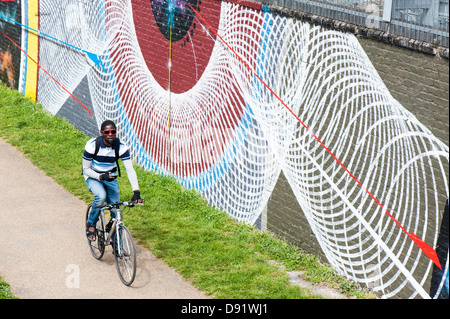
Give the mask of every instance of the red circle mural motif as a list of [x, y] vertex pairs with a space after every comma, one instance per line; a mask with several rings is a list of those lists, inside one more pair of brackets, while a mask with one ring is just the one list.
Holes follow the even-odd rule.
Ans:
[[[153, 162], [163, 170], [180, 177], [196, 176], [206, 171], [219, 160], [230, 141], [239, 123], [245, 104], [241, 91], [234, 79], [233, 71], [228, 59], [228, 52], [222, 48], [211, 58], [217, 40], [214, 34], [196, 16], [195, 10], [205, 19], [212, 28], [218, 31], [223, 1], [215, 0], [131, 0], [131, 9], [126, 3], [106, 2], [106, 17], [107, 27], [111, 34], [110, 49], [114, 70], [114, 78], [126, 116], [140, 145], [148, 154], [144, 161]], [[203, 86], [194, 88], [197, 83], [204, 78]], [[130, 12], [133, 21], [125, 20]], [[205, 70], [211, 68], [206, 78]]]
[[132, 9], [137, 39], [148, 68], [159, 84], [166, 90], [169, 86], [169, 64], [171, 64], [170, 85], [171, 93], [183, 93], [196, 84], [208, 64], [215, 42], [202, 28], [195, 20], [195, 12], [188, 6], [190, 5], [203, 15], [213, 28], [217, 30], [220, 18], [220, 9], [221, 1], [213, 0], [206, 1], [196, 0], [132, 0]]

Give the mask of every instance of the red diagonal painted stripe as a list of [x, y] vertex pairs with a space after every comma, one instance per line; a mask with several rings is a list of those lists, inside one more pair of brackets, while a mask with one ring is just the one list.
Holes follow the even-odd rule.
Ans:
[[[197, 15], [215, 34], [237, 57], [253, 74], [282, 104], [302, 125], [305, 129], [309, 131], [309, 128], [303, 122], [282, 100], [256, 73], [231, 47], [211, 26], [190, 4], [188, 4], [191, 8]], [[391, 219], [411, 238], [426, 255], [442, 270], [436, 251], [416, 235], [412, 233], [407, 232], [401, 224], [386, 210], [386, 212]], [[382, 209], [383, 206], [375, 197], [372, 193], [365, 189], [363, 185], [348, 169], [324, 144], [315, 134], [311, 132], [312, 135], [316, 140], [340, 165], [365, 191]]]
[[31, 60], [40, 68], [53, 80], [59, 85], [82, 106], [92, 115], [94, 114], [81, 102], [70, 92], [60, 83], [52, 76], [40, 65], [32, 58], [18, 45], [10, 38], [3, 32], [2, 32], [5, 37], [7, 38], [18, 48]]

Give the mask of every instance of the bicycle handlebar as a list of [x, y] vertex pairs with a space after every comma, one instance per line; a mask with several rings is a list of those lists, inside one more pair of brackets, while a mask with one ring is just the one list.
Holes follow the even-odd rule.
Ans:
[[132, 207], [136, 205], [143, 205], [143, 203], [138, 203], [134, 201], [132, 202], [124, 201], [126, 202], [119, 202], [121, 201], [109, 204], [105, 204], [96, 206], [93, 207], [96, 208], [105, 208], [109, 209], [113, 208], [117, 208], [121, 206], [125, 206]]

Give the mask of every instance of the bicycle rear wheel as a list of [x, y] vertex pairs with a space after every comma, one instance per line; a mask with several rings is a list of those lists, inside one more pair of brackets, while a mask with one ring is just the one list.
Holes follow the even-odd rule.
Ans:
[[114, 253], [116, 265], [117, 270], [120, 278], [123, 283], [128, 286], [132, 284], [135, 278], [136, 272], [136, 257], [135, 246], [131, 235], [127, 227], [123, 225], [119, 225], [116, 230], [114, 238]]
[[[91, 252], [94, 257], [95, 258], [99, 260], [103, 257], [105, 250], [105, 243], [103, 229], [103, 225], [104, 226], [101, 218], [98, 219], [96, 226], [96, 240], [91, 242], [88, 238], [88, 244]], [[86, 213], [86, 222], [88, 220], [92, 205], [92, 202], [88, 207]]]

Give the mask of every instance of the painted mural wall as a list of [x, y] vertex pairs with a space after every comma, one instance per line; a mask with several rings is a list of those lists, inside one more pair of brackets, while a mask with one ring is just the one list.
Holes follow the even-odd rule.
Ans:
[[306, 219], [329, 263], [341, 274], [378, 292], [385, 298], [448, 298], [448, 198], [449, 148], [392, 97], [354, 35], [335, 31], [271, 13], [270, 7], [244, 1], [190, 0], [18, 0], [0, 2], [0, 68], [1, 80], [38, 102], [55, 115], [65, 117], [78, 128], [93, 136], [97, 135], [99, 126], [106, 118], [117, 122], [120, 138], [131, 147], [133, 158], [146, 169], [173, 176], [186, 187], [197, 189], [211, 204], [221, 208], [239, 221], [255, 224], [259, 222], [280, 174], [285, 177]]

